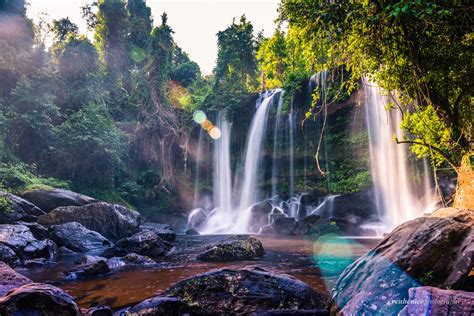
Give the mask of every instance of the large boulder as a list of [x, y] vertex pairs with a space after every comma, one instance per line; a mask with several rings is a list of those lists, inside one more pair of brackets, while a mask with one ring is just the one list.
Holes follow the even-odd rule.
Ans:
[[18, 222], [15, 224], [19, 225], [23, 225], [29, 228], [29, 229], [35, 238], [39, 240], [50, 239], [50, 235], [47, 228], [37, 223], [33, 222]]
[[294, 217], [280, 217], [275, 219], [271, 225], [263, 226], [260, 232], [260, 233], [265, 234], [273, 234], [286, 235], [290, 235], [296, 222], [296, 221]]
[[312, 214], [295, 223], [290, 232], [290, 235], [308, 235], [317, 234], [318, 227], [320, 227], [321, 220], [321, 216], [314, 214]]
[[15, 195], [0, 191], [0, 224], [11, 224], [17, 221], [34, 222], [38, 216], [45, 214], [42, 210], [35, 205]]
[[176, 298], [170, 297], [154, 297], [149, 299], [148, 299], [129, 309], [126, 314], [128, 316], [153, 316], [157, 315], [164, 316], [181, 316], [189, 313], [189, 309], [188, 305], [181, 300]]
[[23, 225], [18, 225], [2, 224], [0, 227], [0, 243], [6, 246], [15, 252], [16, 255], [22, 259], [44, 258], [51, 259], [58, 253], [58, 247], [54, 242], [48, 239], [38, 240], [34, 237], [29, 228]]
[[162, 239], [166, 241], [172, 242], [175, 241], [176, 237], [176, 233], [175, 233], [170, 225], [166, 224], [148, 222], [140, 225], [141, 230], [150, 230], [160, 237]]
[[26, 284], [33, 283], [30, 279], [18, 273], [11, 268], [6, 264], [4, 262], [0, 262], [0, 296], [3, 296], [12, 290]]
[[51, 238], [60, 246], [64, 246], [73, 251], [78, 252], [86, 252], [94, 250], [103, 250], [112, 246], [112, 243], [107, 239], [97, 232], [88, 229], [79, 223], [75, 222], [71, 222], [59, 225], [54, 225], [50, 227]]
[[75, 316], [80, 315], [80, 310], [73, 298], [60, 289], [51, 285], [36, 283], [31, 283], [22, 286], [12, 291], [5, 296], [0, 298], [0, 315], [10, 316], [17, 315], [31, 315], [54, 316]]
[[63, 224], [69, 222], [77, 222], [89, 229], [98, 232], [110, 240], [115, 241], [132, 235], [139, 230], [140, 222], [140, 217], [139, 213], [122, 206], [103, 202], [79, 206], [70, 206], [57, 208], [45, 215], [39, 217], [38, 222], [43, 225], [48, 227], [55, 225]]
[[269, 214], [272, 212], [273, 208], [272, 204], [268, 201], [265, 201], [255, 204], [250, 208], [250, 212], [249, 229], [252, 232], [258, 233], [261, 227], [269, 224]]
[[53, 259], [58, 253], [59, 249], [55, 242], [46, 238], [45, 240], [35, 240], [27, 244], [22, 250], [22, 257], [29, 259], [40, 258], [44, 258], [49, 260], [53, 260]]
[[67, 190], [61, 189], [40, 189], [28, 191], [22, 194], [22, 197], [27, 200], [36, 205], [44, 211], [49, 212], [54, 209], [58, 207], [65, 206], [81, 206], [94, 203], [99, 202], [99, 201], [91, 197]]
[[276, 274], [257, 268], [255, 269], [243, 269], [239, 270], [223, 269], [194, 276], [179, 282], [160, 294], [160, 296], [175, 297], [182, 300], [190, 306], [191, 312], [206, 314], [212, 313], [219, 314], [248, 314], [254, 312], [272, 310], [326, 309], [328, 296], [315, 292], [310, 286], [289, 276]]
[[20, 264], [20, 262], [19, 258], [16, 254], [11, 248], [4, 244], [0, 244], [0, 261], [5, 263], [9, 265], [10, 266], [15, 266]]
[[23, 249], [29, 244], [38, 241], [34, 237], [30, 230], [26, 226], [22, 225], [18, 225], [2, 224], [0, 227], [0, 243], [4, 244], [13, 250], [17, 253], [22, 253]]
[[424, 285], [456, 289], [462, 289], [468, 279], [469, 274], [473, 268], [474, 249], [473, 244], [473, 227], [472, 222], [457, 221], [457, 215], [451, 214], [449, 218], [429, 217], [418, 218], [400, 225], [377, 246], [345, 269], [336, 282], [332, 292], [331, 312], [336, 313], [341, 312], [345, 314], [396, 314], [405, 306], [401, 304], [390, 304], [394, 301], [403, 301], [408, 299], [408, 289]]
[[340, 219], [349, 219], [354, 217], [362, 219], [366, 221], [376, 221], [378, 218], [376, 205], [373, 190], [366, 190], [357, 192], [326, 197], [318, 207], [314, 210], [316, 215], [320, 215], [321, 217], [328, 218], [332, 217]]
[[197, 256], [197, 260], [206, 261], [222, 262], [235, 261], [251, 260], [260, 259], [264, 254], [264, 249], [262, 243], [257, 238], [249, 236], [234, 236], [230, 238], [208, 247], [205, 251]]
[[[415, 288], [409, 288], [409, 294], [408, 303], [400, 313], [399, 316], [422, 315], [441, 315], [445, 316], [472, 315], [474, 314], [474, 292], [457, 291], [453, 290], [447, 290], [431, 287], [419, 287]], [[400, 303], [395, 301], [394, 304]]]
[[118, 241], [116, 245], [116, 249], [125, 251], [127, 253], [134, 253], [152, 258], [160, 257], [165, 255], [172, 247], [168, 242], [164, 241], [154, 233], [148, 230], [144, 230], [137, 233], [128, 238], [125, 238]]

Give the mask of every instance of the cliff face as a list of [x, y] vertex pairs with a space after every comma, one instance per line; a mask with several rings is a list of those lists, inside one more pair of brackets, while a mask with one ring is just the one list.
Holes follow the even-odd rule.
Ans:
[[456, 192], [455, 203], [454, 202], [455, 207], [460, 208], [474, 209], [474, 167], [472, 163], [472, 157], [468, 156], [463, 159], [461, 167], [458, 172], [458, 184]]

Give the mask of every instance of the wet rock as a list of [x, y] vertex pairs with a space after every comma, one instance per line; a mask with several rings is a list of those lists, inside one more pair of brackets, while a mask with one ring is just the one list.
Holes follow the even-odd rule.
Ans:
[[4, 262], [0, 262], [0, 296], [3, 296], [11, 290], [19, 287], [26, 284], [33, 283], [30, 279], [20, 274], [15, 271]]
[[259, 233], [265, 235], [273, 235], [277, 234], [276, 230], [275, 229], [272, 225], [265, 225], [267, 226], [263, 226], [260, 230]]
[[0, 205], [0, 224], [11, 224], [17, 221], [21, 221], [32, 222], [36, 221], [37, 217], [41, 215], [45, 214], [42, 210], [35, 205], [15, 195], [6, 192], [0, 191], [0, 198], [6, 202], [1, 204]]
[[174, 242], [176, 238], [176, 234], [173, 230], [170, 225], [166, 224], [156, 223], [147, 222], [140, 225], [141, 230], [149, 230], [153, 232], [157, 235], [163, 240], [170, 242]]
[[12, 267], [16, 266], [20, 264], [20, 261], [18, 257], [12, 249], [6, 245], [0, 243], [0, 261], [5, 263]]
[[315, 234], [315, 233], [317, 229], [318, 223], [321, 219], [322, 218], [318, 215], [312, 214], [295, 223], [290, 232], [290, 235], [308, 235]]
[[181, 213], [175, 213], [177, 214], [162, 212], [155, 212], [151, 215], [150, 215], [148, 219], [153, 222], [162, 223], [166, 223], [170, 225], [172, 229], [176, 232], [182, 232], [186, 231], [187, 227], [187, 217], [185, 216]]
[[99, 261], [105, 261], [107, 260], [105, 257], [92, 255], [86, 255], [75, 261], [76, 265], [81, 266], [85, 265], [89, 265], [93, 263], [95, 263]]
[[96, 304], [92, 304], [90, 308], [86, 309], [81, 309], [81, 316], [110, 316], [114, 315], [110, 307], [95, 303]]
[[424, 285], [456, 289], [463, 289], [473, 268], [474, 249], [473, 248], [473, 224], [455, 221], [456, 215], [448, 218], [423, 217], [405, 223], [399, 226], [391, 233], [376, 247], [346, 268], [336, 282], [332, 292], [333, 300], [331, 306], [332, 313], [356, 314], [373, 313], [389, 315], [396, 314], [403, 308], [403, 304], [390, 304], [393, 300], [402, 301], [408, 299], [408, 289]]
[[38, 258], [45, 258], [51, 260], [57, 255], [58, 251], [58, 247], [54, 241], [46, 239], [47, 240], [35, 240], [30, 242], [23, 248], [22, 253], [25, 258], [31, 258], [29, 259]]
[[205, 251], [197, 256], [197, 260], [206, 261], [224, 262], [231, 261], [239, 261], [260, 259], [264, 254], [264, 249], [262, 243], [257, 238], [249, 236], [235, 236], [228, 239], [208, 247]]
[[37, 223], [29, 222], [18, 222], [15, 224], [19, 225], [23, 225], [29, 228], [34, 237], [39, 240], [50, 239], [50, 236], [47, 228]]
[[116, 266], [118, 265], [113, 263], [113, 262], [119, 260], [124, 264], [122, 265], [152, 265], [156, 264], [156, 261], [148, 257], [139, 255], [135, 253], [130, 253], [125, 256], [121, 257], [114, 257], [107, 260], [108, 265], [112, 268], [111, 266]]
[[465, 223], [469, 223], [474, 224], [474, 211], [472, 210], [466, 209], [462, 209], [450, 207], [451, 208], [441, 208], [435, 211], [431, 214], [428, 216], [430, 217], [445, 218], [454, 220], [458, 222]]
[[0, 243], [4, 244], [13, 250], [18, 255], [23, 255], [23, 250], [28, 244], [33, 243], [39, 241], [34, 238], [31, 232], [26, 226], [22, 225], [18, 225], [2, 224], [0, 227]]
[[289, 235], [292, 229], [296, 222], [295, 218], [291, 217], [282, 217], [280, 218], [276, 218], [271, 226], [272, 226], [277, 234], [285, 235]]
[[200, 233], [196, 230], [192, 228], [191, 228], [187, 230], [186, 230], [185, 234], [189, 236], [193, 236], [200, 235]]
[[54, 225], [58, 225], [70, 222], [78, 222], [90, 230], [95, 231], [112, 241], [115, 241], [132, 235], [139, 230], [140, 222], [140, 216], [138, 212], [129, 209], [122, 206], [101, 202], [82, 206], [72, 206], [60, 207], [55, 209], [49, 213], [38, 218], [39, 223], [47, 227]]
[[188, 218], [187, 224], [189, 228], [196, 229], [200, 228], [206, 221], [207, 219], [207, 212], [202, 208], [198, 208], [193, 210], [192, 210]]
[[377, 210], [373, 190], [366, 190], [362, 191], [346, 194], [339, 195], [335, 197], [331, 207], [331, 216], [341, 219], [345, 218], [351, 215], [356, 216], [363, 219], [367, 221], [373, 221], [378, 219]]
[[[464, 315], [473, 315], [474, 311], [474, 292], [457, 291], [453, 290], [447, 290], [431, 287], [419, 287], [415, 288], [409, 288], [409, 294], [408, 303], [404, 309], [400, 312], [399, 316], [422, 315], [440, 315], [451, 316]], [[394, 302], [395, 305], [398, 302]]]
[[283, 310], [279, 311], [269, 311], [252, 313], [248, 316], [328, 316], [330, 315], [328, 311], [326, 310]]
[[48, 190], [42, 189], [34, 190], [23, 193], [22, 196], [25, 199], [36, 205], [44, 211], [49, 212], [58, 207], [67, 206], [81, 206], [94, 203], [99, 202], [99, 201], [91, 197], [67, 190], [61, 189], [52, 189]]
[[93, 278], [105, 275], [111, 272], [106, 260], [99, 260], [94, 262], [81, 264], [75, 268], [66, 272], [66, 279], [72, 280], [79, 279], [86, 279]]
[[59, 247], [59, 253], [62, 255], [70, 255], [75, 254], [77, 253], [73, 251], [66, 247], [62, 246], [63, 247]]
[[76, 222], [70, 222], [64, 224], [51, 226], [50, 231], [52, 238], [58, 245], [66, 247], [75, 252], [86, 252], [94, 250], [103, 250], [112, 246], [112, 243], [107, 239], [97, 232], [89, 230], [82, 225]]
[[269, 224], [269, 215], [272, 211], [273, 207], [268, 201], [263, 201], [252, 206], [250, 210], [249, 230], [252, 232], [258, 233], [261, 227]]
[[56, 316], [77, 316], [80, 312], [79, 308], [71, 296], [70, 296], [60, 289], [51, 285], [36, 283], [29, 283], [31, 284], [24, 285], [16, 289], [5, 296], [0, 298], [0, 315], [33, 315]]
[[42, 268], [55, 266], [57, 263], [49, 259], [43, 258], [36, 258], [34, 259], [24, 260], [23, 265], [24, 267], [29, 268]]
[[180, 316], [189, 313], [189, 308], [187, 304], [181, 300], [173, 297], [155, 297], [146, 300], [133, 307], [129, 309], [126, 315], [129, 316], [152, 316], [156, 315], [165, 316]]
[[175, 297], [182, 300], [190, 306], [191, 312], [202, 313], [217, 313], [244, 314], [272, 310], [326, 309], [328, 297], [323, 294], [315, 292], [310, 286], [289, 276], [271, 273], [259, 268], [251, 270], [247, 269], [237, 270], [223, 269], [198, 275], [178, 282], [159, 296]]
[[152, 258], [154, 258], [163, 256], [171, 249], [172, 245], [163, 240], [151, 231], [145, 230], [137, 233], [128, 238], [122, 239], [117, 242], [116, 248], [120, 249], [125, 250], [129, 253], [134, 253]]

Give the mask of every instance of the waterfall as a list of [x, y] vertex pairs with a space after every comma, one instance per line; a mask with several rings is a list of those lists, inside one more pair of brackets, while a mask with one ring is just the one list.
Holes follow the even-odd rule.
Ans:
[[249, 218], [249, 210], [252, 205], [258, 201], [259, 195], [257, 183], [260, 173], [258, 172], [261, 158], [262, 158], [261, 149], [266, 130], [269, 106], [274, 103], [274, 98], [281, 94], [282, 89], [276, 89], [274, 90], [265, 92], [257, 103], [258, 107], [256, 112], [251, 122], [249, 135], [247, 141], [245, 154], [244, 173], [241, 190], [240, 189], [241, 194], [239, 202], [239, 215], [235, 227], [239, 231], [247, 231]]
[[[401, 111], [387, 111], [386, 109], [390, 101], [388, 97], [383, 95], [381, 89], [372, 83], [364, 82], [366, 112], [371, 160], [371, 171], [374, 184], [375, 197], [378, 214], [387, 231], [408, 220], [414, 219], [424, 213], [433, 201], [435, 195], [425, 191], [431, 190], [431, 186], [424, 183], [414, 184], [410, 177], [410, 170], [408, 160], [409, 154], [407, 146], [403, 144], [396, 144], [394, 137], [403, 138], [399, 125], [402, 119]], [[426, 196], [430, 196], [433, 198], [422, 199]]]
[[204, 139], [205, 134], [203, 130], [201, 129], [200, 128], [199, 133], [198, 142], [196, 156], [196, 164], [195, 177], [194, 198], [194, 207], [198, 207], [200, 203], [199, 187], [201, 179], [201, 166], [203, 159], [203, 150], [202, 150]]
[[[232, 186], [232, 173], [230, 164], [231, 130], [231, 124], [228, 122], [223, 113], [219, 113], [217, 120], [217, 125], [221, 130], [221, 137], [215, 141], [214, 146], [213, 166], [214, 170], [213, 178], [214, 198], [215, 207], [208, 216], [204, 228], [200, 231], [205, 234], [220, 233], [244, 233], [248, 232], [248, 226], [250, 218], [250, 209], [259, 200], [258, 182], [261, 177], [261, 171], [260, 164], [262, 156], [262, 145], [266, 130], [269, 108], [274, 102], [274, 97], [280, 95], [281, 90], [277, 89], [263, 93], [257, 102], [257, 109], [251, 122], [245, 150], [242, 178], [235, 182], [242, 185], [240, 187]], [[238, 202], [233, 203], [235, 196], [240, 193]]]
[[[289, 139], [288, 143], [289, 163], [289, 185], [290, 183], [289, 192], [289, 197], [291, 202], [295, 202], [291, 199], [294, 199], [295, 182], [294, 179], [294, 134], [295, 120], [293, 98], [290, 104], [290, 110], [288, 116], [288, 133]], [[290, 203], [290, 216], [297, 218], [297, 211], [298, 211], [296, 203]]]
[[230, 162], [230, 147], [231, 125], [228, 121], [224, 112], [219, 112], [217, 119], [217, 126], [221, 131], [221, 137], [214, 142], [213, 161], [213, 183], [214, 205], [215, 207], [209, 215], [207, 219], [204, 231], [208, 233], [212, 233], [219, 232], [228, 228], [229, 220], [232, 220], [232, 176]]
[[279, 167], [278, 163], [279, 145], [278, 140], [281, 133], [281, 121], [282, 113], [284, 102], [284, 91], [282, 91], [279, 98], [276, 115], [273, 138], [273, 146], [272, 169], [272, 177], [271, 181], [272, 185], [272, 196], [274, 197], [278, 195], [278, 191], [277, 187], [278, 183]]

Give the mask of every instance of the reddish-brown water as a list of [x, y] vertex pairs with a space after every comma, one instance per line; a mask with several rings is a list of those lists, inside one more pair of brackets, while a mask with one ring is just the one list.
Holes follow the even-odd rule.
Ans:
[[67, 282], [59, 281], [63, 272], [73, 266], [73, 262], [77, 257], [70, 258], [59, 265], [48, 269], [31, 269], [19, 271], [35, 281], [52, 283], [60, 287], [73, 296], [82, 307], [87, 307], [92, 303], [96, 302], [111, 306], [115, 309], [131, 306], [166, 289], [176, 282], [194, 275], [225, 267], [234, 268], [241, 268], [247, 266], [256, 266], [275, 272], [288, 274], [307, 283], [316, 290], [328, 293], [337, 277], [346, 266], [378, 243], [377, 239], [359, 239], [325, 238], [317, 240], [301, 237], [277, 237], [257, 236], [263, 243], [266, 253], [262, 260], [227, 263], [205, 263], [195, 260], [196, 255], [207, 245], [227, 237], [225, 236], [179, 236], [175, 244], [175, 249], [167, 256], [161, 259], [157, 266], [149, 267], [142, 266], [122, 268], [107, 276], [98, 279]]

